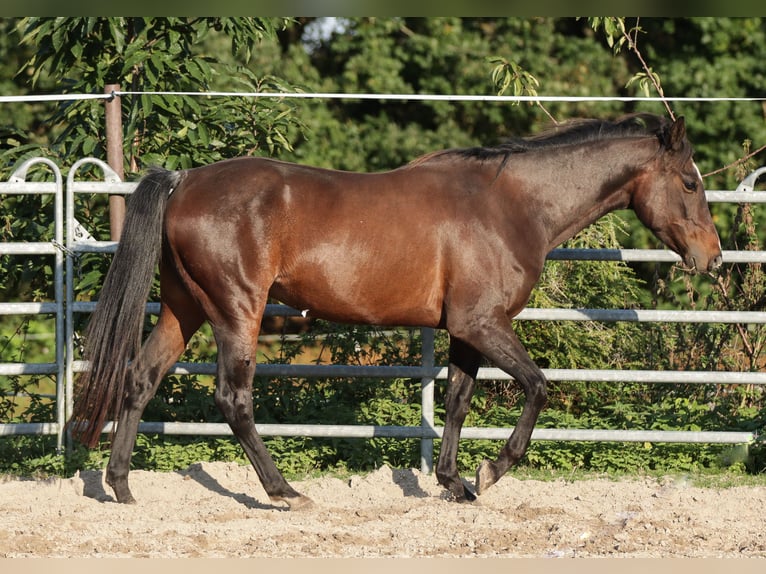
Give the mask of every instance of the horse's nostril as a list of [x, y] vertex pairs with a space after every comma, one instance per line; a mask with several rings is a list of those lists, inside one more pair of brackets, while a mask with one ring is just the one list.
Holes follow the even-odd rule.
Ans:
[[722, 264], [722, 257], [719, 253], [719, 255], [712, 259], [709, 265], [709, 270], [712, 271], [717, 270]]

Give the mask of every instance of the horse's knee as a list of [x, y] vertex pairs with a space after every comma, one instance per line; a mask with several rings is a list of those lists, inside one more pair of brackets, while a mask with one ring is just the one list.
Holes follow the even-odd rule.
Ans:
[[544, 407], [547, 401], [547, 379], [540, 373], [518, 379], [524, 391], [526, 405], [538, 411]]
[[530, 388], [530, 392], [527, 400], [531, 401], [535, 407], [542, 409], [545, 405], [547, 401], [547, 384], [545, 378], [538, 378]]

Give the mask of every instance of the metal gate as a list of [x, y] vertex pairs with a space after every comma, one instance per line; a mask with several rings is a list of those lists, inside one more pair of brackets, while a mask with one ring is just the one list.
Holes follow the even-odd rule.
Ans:
[[[95, 303], [75, 301], [73, 276], [75, 261], [84, 253], [109, 253], [115, 250], [116, 242], [95, 240], [78, 223], [74, 212], [75, 194], [130, 194], [136, 185], [123, 182], [105, 162], [90, 157], [75, 163], [69, 171], [63, 196], [60, 170], [49, 160], [38, 158], [25, 163], [15, 172], [8, 183], [0, 183], [0, 193], [52, 193], [56, 195], [56, 235], [50, 242], [0, 244], [0, 254], [50, 255], [55, 258], [56, 301], [49, 303], [2, 303], [1, 313], [54, 313], [56, 317], [56, 363], [40, 365], [0, 364], [0, 375], [40, 372], [55, 374], [57, 382], [57, 417], [54, 423], [0, 424], [0, 434], [57, 434], [59, 447], [63, 444], [63, 423], [72, 411], [73, 377], [84, 368], [82, 362], [74, 360], [74, 315], [93, 311]], [[257, 367], [259, 376], [312, 378], [321, 377], [419, 378], [422, 386], [420, 426], [352, 425], [297, 425], [260, 424], [256, 427], [264, 436], [373, 437], [417, 438], [421, 440], [421, 466], [425, 472], [432, 469], [433, 439], [440, 437], [443, 429], [434, 425], [434, 381], [447, 379], [447, 368], [434, 364], [434, 334], [432, 329], [422, 329], [422, 363], [418, 366], [287, 365], [262, 364]], [[558, 309], [526, 308], [517, 320], [746, 323], [766, 323], [766, 312], [605, 309]], [[545, 376], [554, 381], [595, 381], [668, 383], [766, 384], [766, 372], [738, 372], [563, 369], [544, 369]], [[750, 443], [757, 437], [755, 432], [549, 429], [535, 429], [533, 440], [628, 441], [724, 443]], [[680, 260], [677, 255], [665, 249], [556, 249], [548, 259], [671, 262]], [[141, 432], [183, 435], [231, 435], [230, 427], [223, 423], [188, 423], [144, 422], [140, 427]], [[766, 166], [752, 173], [733, 191], [707, 191], [709, 202], [766, 203], [766, 193], [753, 191], [755, 183], [766, 171]], [[724, 251], [724, 263], [766, 263], [766, 251]], [[512, 428], [463, 428], [462, 438], [507, 439]], [[56, 183], [28, 183], [24, 180], [28, 168], [42, 162], [54, 172]], [[178, 374], [215, 374], [215, 363], [178, 363], [172, 371]], [[100, 181], [82, 181], [77, 179], [82, 167], [97, 167], [102, 175]], [[478, 379], [510, 379], [504, 372], [494, 368], [481, 368]], [[282, 305], [267, 305], [267, 315], [299, 315], [298, 311]], [[158, 313], [158, 303], [148, 303], [147, 312]], [[62, 228], [66, 226], [66, 244], [62, 245]], [[65, 217], [62, 210], [62, 198], [66, 207]]]
[[[0, 242], [0, 255], [20, 255], [38, 258], [53, 257], [54, 300], [49, 302], [0, 302], [0, 315], [31, 315], [38, 314], [53, 315], [55, 323], [55, 361], [46, 363], [0, 363], [0, 376], [41, 375], [54, 375], [56, 380], [55, 421], [11, 424], [0, 424], [0, 434], [56, 434], [57, 446], [60, 450], [63, 443], [63, 428], [65, 420], [65, 411], [64, 294], [64, 248], [63, 185], [61, 172], [56, 164], [46, 158], [33, 158], [22, 163], [13, 173], [7, 182], [0, 182], [0, 197], [4, 195], [53, 195], [53, 217], [54, 223], [53, 236], [46, 241], [30, 241]], [[45, 166], [52, 172], [54, 181], [50, 182], [27, 181], [29, 171], [36, 166]]]

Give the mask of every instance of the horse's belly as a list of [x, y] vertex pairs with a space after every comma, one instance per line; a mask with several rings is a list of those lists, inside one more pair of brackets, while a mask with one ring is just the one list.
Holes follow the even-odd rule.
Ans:
[[420, 282], [408, 282], [404, 277], [373, 280], [357, 280], [346, 283], [336, 280], [329, 283], [323, 280], [279, 281], [271, 288], [270, 295], [301, 312], [305, 317], [316, 317], [338, 322], [383, 325], [399, 325], [436, 326], [441, 319], [442, 301], [432, 286], [425, 286]]

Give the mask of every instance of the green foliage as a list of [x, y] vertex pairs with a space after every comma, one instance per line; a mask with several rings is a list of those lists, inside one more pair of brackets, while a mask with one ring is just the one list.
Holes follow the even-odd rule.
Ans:
[[[306, 90], [324, 92], [379, 92], [489, 95], [506, 85], [514, 92], [518, 87], [523, 93], [608, 94], [620, 90], [629, 77], [627, 70], [587, 34], [587, 23], [550, 18], [438, 18], [347, 18], [324, 40], [313, 40], [310, 50], [302, 43], [311, 23], [296, 24], [278, 49], [267, 47], [254, 57], [254, 65], [266, 73], [277, 73]], [[296, 144], [294, 151], [285, 156], [302, 162], [343, 169], [377, 170], [394, 168], [435, 149], [473, 145], [493, 145], [508, 136], [536, 132], [554, 117], [561, 120], [573, 115], [613, 114], [619, 108], [613, 104], [552, 104], [547, 108], [478, 102], [424, 101], [420, 102], [352, 101], [310, 102], [299, 104], [305, 111], [307, 139]]]
[[[102, 94], [106, 85], [118, 84], [124, 92], [195, 92], [222, 89], [247, 92], [288, 90], [276, 77], [258, 77], [245, 66], [258, 43], [275, 35], [287, 22], [258, 18], [154, 18], [146, 17], [96, 18], [92, 17], [60, 18], [23, 18], [19, 23], [21, 46], [37, 46], [26, 66], [32, 82], [39, 83], [45, 74], [57, 79], [68, 93]], [[126, 173], [136, 172], [148, 166], [158, 164], [170, 169], [192, 167], [239, 155], [290, 149], [287, 132], [299, 126], [288, 103], [249, 98], [216, 99], [177, 95], [146, 94], [125, 96], [122, 105]], [[51, 142], [53, 149], [63, 158], [92, 156], [104, 158], [102, 100], [63, 102], [49, 120], [62, 128]], [[231, 55], [211, 56], [206, 49], [222, 39], [229, 41]]]
[[[556, 384], [550, 407], [541, 416], [538, 428], [597, 428], [675, 430], [747, 429], [764, 423], [764, 414], [757, 415], [750, 425], [732, 417], [725, 404], [702, 405], [684, 396], [663, 396], [648, 385], [623, 385], [618, 392], [624, 398], [614, 403], [600, 403], [598, 396], [609, 398], [615, 395], [614, 385], [601, 385], [589, 395], [590, 401], [583, 405], [563, 405], [559, 399], [569, 395], [569, 385]], [[634, 474], [638, 472], [697, 473], [726, 468], [733, 464], [742, 471], [763, 472], [766, 462], [760, 446], [752, 447], [749, 458], [731, 458], [731, 447], [717, 445], [642, 443], [606, 443], [533, 441], [520, 469], [563, 471], [587, 470], [619, 474]], [[384, 464], [394, 467], [419, 467], [419, 442], [415, 440], [387, 439], [324, 439], [301, 437], [271, 437], [265, 441], [280, 470], [293, 478], [330, 470], [360, 472], [372, 470]], [[294, 422], [321, 422], [327, 424], [419, 424], [419, 409], [413, 406], [413, 384], [402, 381], [388, 382], [330, 381], [316, 383], [316, 389], [298, 390], [296, 401], [305, 400], [303, 412], [307, 417]], [[134, 468], [165, 471], [182, 469], [197, 461], [226, 461], [246, 464], [242, 450], [233, 438], [163, 437], [139, 435], [133, 459]], [[106, 461], [108, 442], [99, 450], [90, 452], [78, 447], [68, 459], [51, 453], [51, 437], [7, 437], [0, 440], [0, 473], [66, 475], [78, 468], [100, 468]], [[507, 402], [488, 385], [479, 389], [467, 426], [510, 427], [519, 417], [521, 405]], [[462, 440], [459, 455], [460, 472], [470, 475], [483, 458], [495, 458], [501, 445], [500, 441]], [[348, 397], [331, 389], [361, 385], [360, 394], [371, 394], [372, 398], [349, 407]], [[293, 417], [274, 411], [277, 420], [289, 422]], [[322, 405], [317, 405], [310, 395], [326, 396]], [[443, 411], [437, 409], [437, 425], [442, 423]], [[357, 413], [349, 418], [348, 408], [354, 408]], [[652, 396], [660, 396], [658, 403], [650, 403]]]
[[491, 75], [492, 80], [495, 85], [499, 95], [503, 95], [511, 87], [514, 96], [536, 96], [539, 83], [533, 75], [519, 66], [516, 62], [509, 61], [501, 57], [492, 57], [487, 60], [491, 64], [496, 64]]
[[[727, 428], [745, 430], [750, 426], [748, 422], [737, 421], [728, 405], [721, 402], [714, 406], [645, 385], [632, 384], [612, 385], [589, 385], [590, 391], [586, 393], [578, 383], [560, 383], [552, 385], [550, 406], [542, 412], [537, 428], [685, 430], [694, 431]], [[646, 443], [601, 443], [558, 441], [533, 441], [527, 454], [520, 465], [525, 468], [556, 471], [581, 469], [613, 473], [660, 472], [699, 472], [729, 467], [734, 462], [725, 456], [732, 447], [717, 445]], [[488, 408], [471, 413], [470, 426], [512, 426], [522, 411], [520, 405], [508, 407], [494, 403], [490, 391], [485, 391]], [[462, 469], [468, 472], [486, 458], [494, 458], [500, 445], [497, 441], [462, 441], [459, 462]], [[750, 472], [763, 472], [765, 460], [756, 447], [747, 462]], [[579, 399], [572, 402], [573, 395]]]
[[[55, 420], [55, 378], [47, 375], [11, 375], [0, 377], [0, 422], [19, 422], [36, 421], [51, 422]], [[0, 361], [5, 362], [44, 362], [55, 363], [55, 341], [52, 334], [54, 322], [50, 319], [41, 319], [31, 316], [0, 318]]]
[[[54, 321], [51, 316], [0, 316], [0, 362], [42, 362], [55, 363]], [[28, 301], [41, 302], [54, 300], [53, 256], [28, 256], [0, 255], [0, 301], [7, 302]], [[0, 242], [20, 242], [25, 241], [44, 242], [53, 239], [53, 196], [0, 196]], [[51, 395], [55, 395], [55, 383], [46, 376], [0, 376], [0, 422], [32, 420], [54, 421]]]
[[[516, 321], [516, 330], [520, 338], [540, 366], [551, 368], [629, 368], [642, 363], [641, 328], [635, 323], [560, 322]], [[630, 267], [620, 262], [572, 261], [551, 261], [546, 264], [539, 284], [533, 291], [528, 306], [540, 308], [630, 308], [639, 296], [643, 284]], [[618, 237], [625, 225], [618, 215], [611, 214], [586, 229], [564, 245], [571, 248], [619, 248]]]

